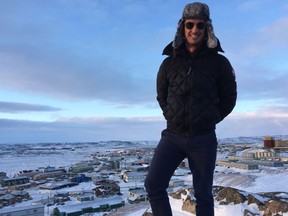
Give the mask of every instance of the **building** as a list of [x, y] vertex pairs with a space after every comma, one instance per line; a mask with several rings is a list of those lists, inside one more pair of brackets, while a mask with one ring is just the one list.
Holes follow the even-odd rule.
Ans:
[[288, 141], [286, 140], [275, 140], [275, 147], [288, 147]]
[[2, 195], [0, 198], [0, 202], [1, 206], [8, 206], [12, 205], [17, 202], [17, 198], [11, 194], [7, 193], [9, 194]]
[[96, 188], [94, 189], [97, 197], [108, 197], [114, 195], [119, 195], [120, 193], [120, 187], [117, 183], [116, 181], [110, 180], [100, 180], [95, 182]]
[[82, 161], [78, 163], [73, 164], [76, 166], [97, 166], [101, 164], [99, 160], [89, 160], [87, 161]]
[[58, 190], [58, 189], [70, 187], [76, 186], [80, 183], [74, 182], [63, 181], [61, 182], [47, 183], [47, 184], [39, 186], [39, 189], [48, 190]]
[[5, 172], [0, 172], [0, 181], [3, 179], [7, 179], [8, 178]]
[[119, 170], [120, 168], [120, 160], [118, 159], [112, 159], [108, 161], [108, 167], [107, 165], [108, 170]]
[[92, 177], [89, 177], [84, 174], [79, 174], [79, 175], [72, 177], [71, 180], [73, 182], [81, 183], [82, 182], [88, 182], [92, 180]]
[[11, 190], [13, 191], [5, 190], [0, 190], [0, 208], [4, 206], [6, 206], [13, 205], [13, 204], [22, 202], [24, 200], [29, 200], [31, 199], [30, 195], [27, 191], [23, 190]]
[[257, 165], [263, 166], [276, 167], [282, 167], [284, 166], [283, 162], [270, 160], [252, 160], [254, 161], [249, 162], [254, 164]]
[[[283, 167], [284, 165], [285, 164], [278, 159], [277, 161], [273, 159], [275, 155], [275, 153], [273, 152], [255, 152], [260, 154], [250, 153], [248, 152], [249, 156], [251, 154], [253, 154], [253, 157], [247, 157], [247, 154], [243, 155], [246, 157], [241, 157], [229, 156], [228, 158], [229, 162], [238, 162], [238, 163], [263, 166], [276, 167]], [[263, 158], [265, 159], [262, 159]]]
[[[69, 192], [59, 192], [55, 194], [53, 198], [53, 201], [56, 203], [60, 203], [60, 204], [65, 202], [71, 200], [69, 194]], [[50, 198], [47, 203], [47, 204], [49, 203], [53, 204], [53, 202], [50, 202]]]
[[117, 197], [112, 197], [114, 198], [104, 199], [106, 198], [95, 199], [94, 201], [84, 202], [79, 203], [71, 205], [64, 205], [54, 208], [53, 212], [54, 216], [80, 216], [85, 214], [89, 215], [88, 214], [92, 215], [92, 213], [108, 211], [119, 208], [125, 205], [125, 201], [121, 199], [123, 198]]
[[131, 170], [129, 171], [138, 172], [145, 172], [146, 171], [147, 172], [149, 168], [149, 166], [145, 165], [147, 166], [139, 165], [130, 165], [132, 166], [127, 166], [127, 169]]
[[222, 161], [218, 160], [216, 163], [217, 166], [223, 166], [227, 167], [231, 168], [230, 167], [242, 169], [246, 169], [251, 170], [258, 169], [258, 165], [250, 163], [238, 162], [237, 163], [235, 162]]
[[262, 151], [258, 151], [256, 152], [255, 153], [255, 158], [275, 158], [276, 156], [275, 152]]
[[74, 173], [90, 172], [94, 171], [94, 170], [97, 166], [101, 164], [98, 160], [89, 160], [87, 161], [82, 161], [71, 166], [68, 171]]
[[25, 200], [32, 199], [30, 196], [30, 195], [27, 191], [23, 190], [13, 190], [12, 192], [11, 190], [11, 195], [12, 195], [16, 198], [17, 202], [22, 202], [22, 200]]
[[80, 166], [75, 166], [75, 165], [69, 168], [69, 172], [75, 173], [90, 172], [94, 171], [94, 166], [90, 166], [86, 165], [82, 166], [78, 165]]
[[84, 192], [80, 194], [77, 196], [77, 200], [81, 202], [88, 201], [93, 201], [95, 197], [94, 196], [94, 192], [92, 191], [88, 191]]
[[29, 183], [29, 178], [25, 176], [20, 176], [22, 177], [11, 178], [7, 178], [1, 179], [1, 181], [0, 182], [2, 187], [11, 186], [23, 184]]
[[44, 205], [40, 204], [36, 205], [34, 205], [19, 207], [8, 208], [4, 209], [0, 209], [0, 216], [44, 216]]
[[127, 198], [128, 202], [132, 204], [135, 203], [139, 203], [140, 201], [144, 201], [148, 200], [148, 195], [145, 189], [143, 188], [132, 188], [134, 189], [129, 189], [129, 193]]
[[47, 172], [39, 173], [33, 176], [33, 180], [44, 180], [48, 178], [52, 178], [61, 177], [67, 173], [61, 170], [56, 170], [58, 171], [51, 171]]
[[264, 148], [266, 149], [270, 149], [275, 147], [275, 141], [274, 137], [269, 136], [265, 136], [264, 139]]
[[250, 150], [248, 149], [244, 151], [242, 155], [244, 158], [255, 159], [271, 159], [276, 157], [276, 153], [274, 151], [264, 150]]
[[147, 173], [145, 172], [125, 172], [122, 177], [123, 179], [123, 181], [127, 182], [131, 182], [144, 181], [147, 175]]
[[59, 168], [48, 166], [46, 167], [38, 167], [38, 169], [39, 171], [44, 173], [48, 172], [52, 172], [59, 171], [65, 172], [67, 171], [63, 168]]
[[184, 180], [180, 179], [171, 179], [169, 182], [169, 187], [183, 187], [184, 185]]
[[25, 170], [19, 171], [16, 175], [17, 177], [21, 176], [25, 176], [31, 178], [32, 178], [36, 175], [39, 174], [39, 170], [35, 169], [37, 170]]

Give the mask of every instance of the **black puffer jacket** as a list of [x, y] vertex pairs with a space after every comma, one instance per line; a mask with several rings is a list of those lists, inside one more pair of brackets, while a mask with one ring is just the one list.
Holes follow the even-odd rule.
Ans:
[[219, 54], [218, 51], [224, 52], [218, 42], [218, 47], [211, 49], [204, 45], [193, 55], [188, 54], [184, 45], [175, 51], [172, 47], [172, 42], [163, 50], [163, 55], [168, 55], [161, 65], [157, 77], [157, 99], [163, 112], [164, 117], [167, 121], [167, 128], [183, 135], [194, 135], [204, 133], [215, 129], [215, 125], [226, 117], [233, 109], [235, 105], [237, 96], [235, 76], [233, 68], [227, 58]]

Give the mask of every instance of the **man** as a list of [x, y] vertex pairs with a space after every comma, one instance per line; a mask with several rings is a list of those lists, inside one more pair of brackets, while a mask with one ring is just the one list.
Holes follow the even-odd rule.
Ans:
[[217, 140], [215, 132], [216, 124], [223, 120], [233, 109], [236, 103], [236, 84], [234, 71], [228, 59], [218, 53], [223, 51], [218, 40], [214, 34], [209, 8], [206, 4], [195, 2], [185, 6], [182, 16], [178, 24], [177, 32], [173, 41], [164, 49], [163, 54], [168, 56], [163, 62], [160, 67], [157, 78], [157, 99], [167, 122], [167, 128], [162, 131], [161, 139], [155, 151], [145, 183], [146, 188], [153, 213], [154, 216], [171, 216], [172, 214], [166, 189], [175, 170], [184, 158], [188, 158], [189, 167], [192, 173], [193, 180], [194, 194], [196, 201], [196, 216], [214, 216], [214, 202], [212, 192], [213, 179], [217, 150]]

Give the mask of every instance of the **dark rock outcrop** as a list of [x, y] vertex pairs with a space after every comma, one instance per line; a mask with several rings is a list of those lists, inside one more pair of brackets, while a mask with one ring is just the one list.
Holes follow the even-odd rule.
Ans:
[[[229, 187], [213, 186], [213, 194], [215, 201], [218, 201], [220, 205], [228, 205], [234, 204], [234, 205], [242, 203], [246, 205], [257, 204], [259, 211], [265, 212], [263, 216], [280, 216], [284, 213], [288, 212], [288, 192], [280, 192], [258, 193], [250, 193], [234, 188]], [[183, 199], [183, 197], [187, 197], [183, 201], [182, 210], [195, 214], [195, 210], [196, 204], [193, 194], [194, 191], [193, 188], [185, 188], [187, 189], [182, 189], [170, 194], [173, 198], [178, 199]], [[247, 209], [244, 209], [244, 216], [258, 216], [259, 214], [251, 211]]]
[[242, 193], [241, 191], [230, 187], [226, 187], [219, 191], [215, 199], [220, 202], [221, 205], [226, 205], [231, 203], [235, 204], [244, 203], [247, 199]]
[[288, 212], [288, 206], [287, 199], [284, 203], [283, 201], [269, 200], [269, 201], [265, 203], [264, 214], [263, 216], [271, 216], [277, 214], [281, 215], [281, 213], [283, 213]]
[[[235, 188], [218, 186], [213, 186], [213, 194], [215, 201], [222, 205], [230, 205], [243, 204], [243, 216], [260, 216], [259, 212], [265, 216], [283, 216], [283, 214], [288, 212], [288, 192], [280, 192], [258, 193], [249, 193]], [[194, 191], [192, 187], [188, 187], [179, 190], [175, 192], [168, 194], [175, 199], [181, 200], [183, 201], [182, 210], [195, 214], [195, 210], [196, 204], [194, 196]], [[149, 207], [148, 201], [140, 203], [122, 207], [117, 210], [117, 212], [111, 213], [109, 215], [122, 216], [126, 212], [130, 213], [134, 210], [141, 208], [148, 208], [142, 216], [153, 216]], [[254, 204], [258, 207], [258, 211], [252, 212], [256, 207], [251, 208], [250, 204]]]
[[182, 210], [185, 211], [195, 214], [196, 214], [196, 203], [194, 199], [191, 199], [190, 195], [189, 197], [188, 195], [185, 201], [184, 201], [182, 206]]

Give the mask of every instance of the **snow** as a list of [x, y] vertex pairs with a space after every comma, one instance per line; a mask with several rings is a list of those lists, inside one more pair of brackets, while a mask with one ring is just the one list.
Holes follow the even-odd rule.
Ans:
[[[73, 164], [81, 161], [91, 159], [90, 155], [92, 152], [121, 150], [121, 148], [127, 148], [127, 146], [112, 146], [110, 150], [106, 145], [102, 146], [83, 144], [76, 148], [72, 144], [71, 148], [76, 150], [57, 149], [51, 154], [35, 154], [35, 152], [31, 151], [26, 154], [22, 154], [10, 153], [14, 151], [3, 150], [4, 147], [0, 145], [0, 153], [1, 159], [0, 168], [0, 172], [6, 172], [9, 177], [13, 177], [18, 171], [28, 169], [36, 169], [39, 167], [51, 166], [67, 168]], [[233, 168], [216, 167], [214, 181], [214, 185], [229, 187], [233, 187], [238, 189], [252, 193], [267, 192], [288, 192], [288, 186], [287, 182], [288, 176], [288, 166], [286, 165], [282, 167], [273, 168], [269, 167], [263, 167], [259, 170], [253, 170], [251, 171]], [[242, 216], [245, 209], [263, 216], [263, 212], [260, 212], [255, 204], [249, 205], [245, 203], [234, 205], [221, 205], [215, 200], [215, 216]], [[56, 191], [51, 191], [35, 189], [28, 189], [26, 190], [33, 198], [33, 200], [20, 203], [15, 205], [17, 207], [28, 205], [37, 200], [46, 199], [52, 196]], [[172, 208], [173, 216], [193, 216], [193, 214], [181, 210], [183, 201], [171, 198], [170, 196], [170, 201]], [[91, 182], [86, 182], [74, 187], [57, 190], [56, 192], [74, 191], [88, 191], [96, 186]], [[149, 208], [149, 204], [136, 206], [134, 203], [135, 208], [131, 208], [131, 210], [121, 215], [132, 216], [141, 216]], [[143, 182], [131, 182], [127, 183], [120, 181], [121, 193], [128, 195], [128, 187], [133, 186], [143, 186]], [[192, 175], [185, 175], [180, 177], [184, 180], [186, 185], [192, 185]], [[56, 206], [51, 206], [49, 207], [45, 207], [46, 215]], [[224, 158], [228, 152], [223, 152], [224, 155], [219, 155], [218, 158]], [[92, 216], [99, 216], [103, 214], [96, 213]], [[77, 203], [76, 199], [71, 201], [71, 203]], [[284, 213], [283, 216], [288, 216], [288, 213]], [[143, 147], [150, 147], [148, 146], [144, 143]], [[116, 180], [117, 176], [111, 178]], [[60, 208], [67, 208], [66, 205]], [[126, 205], [134, 205], [132, 204], [128, 204], [126, 201]], [[123, 196], [123, 199], [128, 198]], [[1, 148], [3, 151], [1, 154]], [[133, 148], [134, 146], [128, 147]]]
[[130, 214], [127, 214], [127, 216], [135, 216], [140, 215], [138, 216], [143, 215], [143, 213], [147, 210], [145, 209], [141, 209], [139, 210], [134, 212]]
[[287, 192], [288, 190], [287, 183], [288, 175], [287, 168], [285, 169], [283, 169], [283, 173], [277, 173], [273, 174], [265, 173], [261, 175], [258, 175], [255, 183], [250, 187], [246, 187], [245, 190], [249, 191], [258, 192], [272, 192], [270, 191], [277, 192], [283, 192], [281, 191]]
[[244, 211], [243, 209], [243, 205], [242, 204], [239, 204], [235, 205], [229, 205], [225, 206], [221, 205], [220, 207], [220, 205], [216, 205], [215, 210], [216, 210], [215, 212], [215, 216], [229, 216], [233, 215], [235, 216], [239, 214], [239, 216], [241, 215], [242, 216]]

